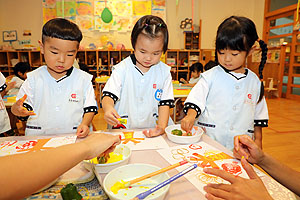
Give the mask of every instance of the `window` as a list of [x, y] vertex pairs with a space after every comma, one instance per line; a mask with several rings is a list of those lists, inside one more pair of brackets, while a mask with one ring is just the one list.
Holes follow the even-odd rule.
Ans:
[[270, 5], [269, 12], [282, 8], [295, 4], [299, 3], [298, 2], [298, 0], [270, 0]]

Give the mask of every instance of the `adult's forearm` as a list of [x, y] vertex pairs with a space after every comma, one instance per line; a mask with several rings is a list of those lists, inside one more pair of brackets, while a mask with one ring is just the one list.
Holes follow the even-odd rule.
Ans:
[[0, 199], [19, 199], [27, 196], [38, 190], [51, 182], [84, 159], [86, 158], [88, 148], [86, 148], [84, 143], [75, 143], [44, 151], [32, 152], [28, 153], [9, 156], [1, 157], [0, 160], [0, 180], [1, 184], [0, 191]]
[[263, 168], [267, 173], [280, 183], [295, 193], [299, 196], [300, 196], [300, 172], [294, 170], [282, 163], [267, 154], [265, 154], [264, 158], [260, 164], [259, 162], [259, 166]]

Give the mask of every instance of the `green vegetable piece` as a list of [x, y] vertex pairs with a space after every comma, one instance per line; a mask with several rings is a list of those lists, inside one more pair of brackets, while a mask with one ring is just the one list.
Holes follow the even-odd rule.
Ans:
[[171, 132], [173, 135], [182, 136], [182, 131], [177, 129], [172, 130]]
[[192, 136], [192, 133], [187, 133], [187, 136]]
[[101, 164], [105, 164], [108, 160], [110, 158], [109, 154], [107, 154], [98, 158], [98, 163]]
[[69, 185], [68, 183], [65, 187], [61, 189], [60, 193], [63, 199], [64, 200], [81, 200], [83, 199], [81, 195], [77, 190], [76, 186], [74, 184], [70, 183]]

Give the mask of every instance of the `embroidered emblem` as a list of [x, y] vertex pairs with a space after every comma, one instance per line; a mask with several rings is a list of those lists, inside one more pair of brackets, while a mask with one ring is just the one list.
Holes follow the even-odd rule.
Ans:
[[75, 94], [77, 93], [73, 93], [70, 95], [69, 102], [79, 102], [79, 95]]
[[155, 99], [158, 101], [162, 100], [161, 99], [162, 94], [163, 90], [161, 89], [157, 89], [155, 93]]
[[249, 99], [252, 99], [252, 94], [249, 94], [247, 95]]

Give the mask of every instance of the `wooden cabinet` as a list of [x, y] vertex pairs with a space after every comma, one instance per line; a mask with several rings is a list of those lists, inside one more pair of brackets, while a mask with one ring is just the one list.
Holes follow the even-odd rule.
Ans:
[[166, 52], [166, 59], [165, 63], [171, 66], [172, 79], [175, 80], [180, 80], [180, 78], [184, 78], [185, 80], [189, 80], [190, 76], [190, 67], [193, 63], [202, 61], [201, 60], [201, 50], [185, 50], [171, 49]]
[[6, 76], [14, 74], [13, 73], [13, 68], [14, 62], [29, 62], [33, 69], [42, 65], [44, 63], [41, 52], [39, 51], [0, 51], [0, 69], [2, 73]]
[[185, 31], [184, 34], [184, 48], [188, 50], [193, 49], [200, 49], [201, 45], [200, 34], [199, 32]]
[[[77, 52], [76, 58], [78, 62], [85, 64], [89, 67], [89, 71], [95, 76], [106, 75], [111, 75], [111, 67], [130, 55], [134, 51], [130, 49], [124, 50], [81, 50]], [[166, 53], [164, 62], [172, 67], [172, 74], [173, 80], [179, 80], [181, 77], [189, 81], [190, 67], [194, 62], [200, 62], [204, 65], [206, 63], [211, 59], [214, 59], [214, 50], [189, 50], [169, 49]], [[12, 63], [12, 59], [16, 59], [19, 61], [29, 62], [33, 69], [45, 64], [43, 56], [39, 51], [0, 51], [0, 69], [2, 73], [6, 76], [13, 74]]]
[[[86, 64], [89, 68], [90, 73], [94, 75], [94, 77], [101, 75], [111, 75], [111, 66], [112, 66], [118, 63], [123, 59], [130, 55], [134, 51], [130, 49], [120, 51], [118, 50], [79, 50], [76, 56], [76, 60], [80, 63]], [[14, 62], [29, 62], [30, 66], [34, 69], [45, 64], [43, 56], [39, 51], [0, 51], [0, 70], [4, 75], [6, 77], [13, 74], [13, 68]]]
[[10, 73], [9, 69], [10, 71], [10, 69], [8, 65], [8, 53], [5, 51], [0, 51], [0, 69], [1, 73], [5, 76], [8, 76]]

